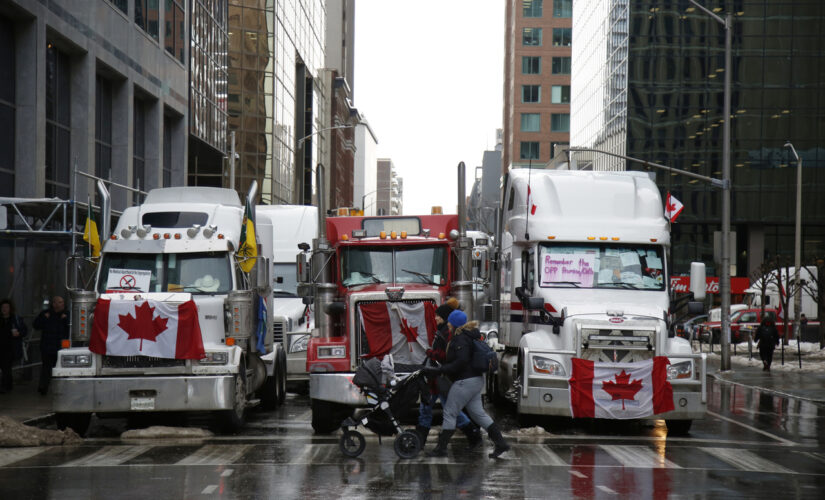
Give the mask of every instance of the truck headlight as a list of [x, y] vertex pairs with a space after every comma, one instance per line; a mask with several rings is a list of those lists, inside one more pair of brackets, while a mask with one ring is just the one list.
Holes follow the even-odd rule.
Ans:
[[675, 379], [688, 379], [692, 378], [692, 361], [683, 361], [685, 362], [674, 363], [669, 365], [667, 369], [668, 375], [668, 380]]
[[60, 359], [61, 359], [61, 367], [87, 367], [91, 366], [91, 354], [69, 354], [67, 355], [62, 355]]
[[346, 356], [346, 349], [344, 345], [336, 345], [334, 346], [319, 346], [317, 350], [317, 358], [342, 358]]
[[310, 334], [304, 334], [302, 335], [298, 335], [292, 336], [292, 341], [289, 348], [289, 352], [292, 353], [302, 352], [306, 351], [308, 346], [308, 342], [310, 338]]
[[227, 363], [228, 356], [226, 352], [206, 352], [205, 357], [198, 361], [200, 364], [211, 365], [222, 365]]
[[566, 376], [566, 372], [563, 366], [558, 362], [548, 358], [540, 356], [532, 356], [532, 368], [535, 373], [557, 376]]

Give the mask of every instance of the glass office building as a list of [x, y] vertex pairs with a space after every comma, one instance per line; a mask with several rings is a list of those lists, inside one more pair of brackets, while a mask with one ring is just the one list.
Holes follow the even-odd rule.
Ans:
[[[735, 232], [735, 276], [749, 276], [759, 265], [776, 256], [793, 257], [797, 164], [784, 144], [791, 140], [803, 163], [802, 264], [825, 255], [825, 86], [825, 2], [818, 0], [703, 0], [702, 4], [722, 17], [729, 12], [733, 17], [731, 133], [731, 230]], [[723, 139], [724, 27], [685, 0], [578, 0], [574, 2], [571, 139], [572, 146], [593, 147], [721, 179]], [[657, 170], [656, 179], [663, 193], [670, 192], [686, 206], [672, 230], [674, 273], [686, 273], [692, 260], [705, 261], [714, 276], [714, 232], [721, 228], [721, 194], [716, 188], [687, 177]], [[592, 168], [606, 170], [640, 169], [621, 160], [596, 154], [592, 158]]]

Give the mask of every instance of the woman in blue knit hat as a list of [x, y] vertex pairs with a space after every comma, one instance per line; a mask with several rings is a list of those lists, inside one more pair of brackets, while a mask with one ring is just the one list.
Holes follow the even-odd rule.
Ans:
[[498, 426], [484, 410], [481, 398], [481, 394], [484, 384], [483, 376], [475, 371], [471, 365], [473, 341], [482, 338], [476, 321], [467, 323], [467, 315], [462, 310], [454, 310], [448, 317], [447, 322], [454, 333], [447, 347], [445, 363], [438, 367], [427, 367], [426, 370], [431, 373], [442, 373], [447, 375], [453, 383], [449, 391], [443, 414], [442, 432], [439, 434], [437, 447], [428, 453], [428, 456], [446, 456], [448, 443], [456, 428], [456, 420], [462, 408], [467, 412], [472, 420], [486, 430], [496, 448], [489, 454], [489, 458], [496, 458], [511, 448], [504, 439]]

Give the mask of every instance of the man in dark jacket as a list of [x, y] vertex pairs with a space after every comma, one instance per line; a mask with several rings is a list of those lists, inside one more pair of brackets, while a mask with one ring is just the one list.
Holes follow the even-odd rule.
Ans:
[[779, 342], [779, 336], [777, 328], [772, 320], [765, 318], [762, 321], [756, 331], [754, 339], [756, 340], [757, 344], [763, 364], [763, 371], [770, 371], [774, 349]]
[[33, 328], [41, 330], [40, 350], [41, 354], [41, 370], [38, 390], [43, 396], [47, 393], [52, 373], [52, 368], [56, 365], [58, 351], [61, 347], [62, 340], [69, 338], [69, 322], [68, 311], [66, 311], [64, 299], [59, 296], [53, 296], [49, 309], [40, 313], [33, 323]]
[[496, 458], [511, 448], [504, 439], [498, 426], [484, 410], [481, 398], [484, 380], [481, 375], [473, 370], [471, 363], [474, 340], [479, 339], [480, 335], [476, 322], [467, 323], [467, 316], [463, 311], [455, 310], [448, 316], [448, 322], [454, 332], [447, 348], [445, 363], [439, 367], [427, 367], [428, 373], [445, 373], [453, 383], [449, 391], [444, 411], [442, 430], [439, 435], [437, 447], [428, 453], [429, 456], [446, 456], [448, 442], [455, 431], [457, 415], [462, 408], [466, 410], [472, 420], [484, 428], [495, 445], [495, 449], [489, 454], [489, 458]]
[[[446, 349], [451, 335], [446, 318], [455, 310], [449, 305], [445, 303], [437, 308], [435, 312], [435, 319], [438, 326], [432, 346], [427, 352], [429, 363], [442, 362], [446, 359]], [[423, 446], [431, 427], [433, 407], [439, 398], [445, 407], [446, 393], [441, 393], [439, 386], [439, 380], [442, 376], [432, 376], [430, 380], [430, 388], [429, 399], [420, 403], [418, 424], [416, 430]], [[482, 440], [479, 428], [471, 422], [465, 413], [460, 411], [456, 421], [457, 428], [464, 433], [468, 440], [468, 448], [472, 450], [481, 444]]]

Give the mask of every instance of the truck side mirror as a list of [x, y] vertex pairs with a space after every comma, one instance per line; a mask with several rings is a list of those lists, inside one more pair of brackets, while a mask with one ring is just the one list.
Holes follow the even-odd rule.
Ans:
[[541, 297], [527, 297], [523, 302], [526, 309], [529, 310], [544, 310], [544, 299]]
[[704, 300], [706, 291], [706, 275], [705, 264], [700, 262], [692, 262], [690, 270], [690, 291], [693, 295], [694, 300], [699, 301]]
[[704, 314], [704, 302], [690, 301], [688, 304], [688, 314], [693, 315]]
[[303, 253], [299, 253], [296, 257], [296, 265], [297, 283], [310, 283], [310, 272], [307, 254]]
[[258, 257], [255, 268], [255, 288], [266, 290], [271, 288], [270, 277], [270, 260], [266, 257]]

